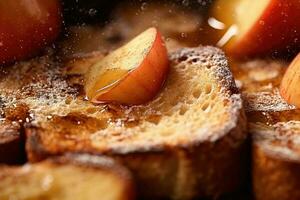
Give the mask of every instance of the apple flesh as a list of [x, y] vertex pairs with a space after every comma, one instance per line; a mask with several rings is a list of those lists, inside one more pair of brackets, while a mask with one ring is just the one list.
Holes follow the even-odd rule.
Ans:
[[113, 102], [130, 105], [142, 104], [152, 99], [158, 92], [162, 86], [167, 75], [169, 67], [169, 64], [167, 52], [165, 45], [159, 32], [156, 28], [149, 28], [125, 45], [116, 50], [92, 66], [86, 76], [85, 91], [89, 100], [94, 103]]
[[280, 88], [280, 93], [283, 98], [290, 104], [294, 105], [299, 108], [300, 108], [300, 92], [299, 88], [300, 84], [300, 52], [294, 59], [288, 68], [283, 77]]
[[62, 22], [61, 8], [61, 4], [59, 0], [12, 0], [8, 1], [0, 1], [0, 64], [7, 64], [16, 61], [28, 58], [32, 56], [44, 47], [49, 44], [58, 36]]
[[299, 45], [300, 37], [300, 2], [296, 0], [283, 1], [279, 0], [217, 0], [214, 5], [211, 12], [211, 16], [222, 22], [226, 25], [225, 29], [219, 33], [220, 40], [218, 44], [223, 47], [229, 54], [235, 57], [248, 57], [265, 55], [274, 53], [275, 52], [283, 52], [288, 51], [292, 47]]

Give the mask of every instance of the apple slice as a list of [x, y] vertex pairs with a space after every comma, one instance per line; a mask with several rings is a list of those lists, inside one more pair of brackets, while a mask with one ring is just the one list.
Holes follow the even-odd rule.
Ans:
[[300, 0], [294, 0], [285, 1], [277, 0], [217, 0], [214, 5], [211, 12], [211, 16], [224, 23], [227, 27], [219, 33], [221, 36], [218, 45], [223, 47], [230, 55], [237, 57], [247, 57], [270, 54], [274, 52], [280, 52], [285, 51], [294, 46], [299, 45], [300, 37]]
[[156, 28], [149, 28], [131, 41], [108, 55], [92, 66], [86, 76], [86, 83], [85, 88], [86, 94], [90, 101], [94, 103], [113, 102], [124, 104], [142, 104], [152, 99], [158, 92], [163, 84], [167, 74], [169, 66], [167, 51], [165, 45], [159, 32]]
[[288, 68], [283, 77], [280, 88], [280, 93], [283, 98], [290, 104], [294, 105], [299, 108], [300, 108], [300, 92], [299, 88], [300, 84], [300, 52], [294, 59]]

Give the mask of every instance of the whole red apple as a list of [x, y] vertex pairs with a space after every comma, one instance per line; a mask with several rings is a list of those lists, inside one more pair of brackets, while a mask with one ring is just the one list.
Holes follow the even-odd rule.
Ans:
[[12, 62], [31, 57], [44, 47], [52, 42], [58, 36], [62, 22], [61, 5], [60, 0], [2, 0], [0, 3], [0, 65], [5, 64], [12, 63]]

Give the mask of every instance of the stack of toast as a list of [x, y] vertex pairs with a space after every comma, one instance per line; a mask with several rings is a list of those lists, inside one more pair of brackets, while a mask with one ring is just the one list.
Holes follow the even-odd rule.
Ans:
[[[0, 199], [94, 199], [93, 193], [102, 199], [134, 199], [136, 193], [137, 198], [150, 199], [190, 199], [201, 198], [218, 199], [236, 193], [249, 185], [250, 159], [253, 192], [256, 199], [300, 199], [298, 172], [300, 158], [297, 145], [297, 133], [299, 125], [300, 113], [296, 108], [286, 103], [279, 95], [278, 87], [288, 62], [261, 59], [239, 62], [228, 60], [222, 51], [214, 47], [200, 46], [197, 37], [202, 22], [200, 14], [172, 4], [148, 3], [146, 8], [122, 5], [122, 9], [117, 8], [113, 15], [114, 20], [103, 27], [90, 26], [69, 28], [69, 37], [59, 43], [60, 49], [49, 49], [42, 56], [1, 69], [0, 80], [0, 162], [6, 164], [19, 164], [28, 161], [23, 167], [12, 167], [2, 166], [0, 174]], [[84, 75], [93, 62], [127, 41], [146, 28], [157, 25], [165, 37], [170, 59], [170, 73], [163, 88], [153, 100], [143, 105], [125, 106], [111, 103], [98, 105], [94, 105], [87, 101], [84, 92]], [[80, 190], [77, 182], [82, 182]], [[247, 138], [251, 138], [251, 147]], [[69, 186], [74, 187], [75, 194]]]

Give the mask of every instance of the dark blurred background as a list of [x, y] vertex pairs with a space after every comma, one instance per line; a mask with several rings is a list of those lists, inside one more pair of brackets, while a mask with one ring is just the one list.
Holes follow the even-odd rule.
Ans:
[[153, 1], [160, 2], [158, 3], [172, 2], [181, 6], [188, 7], [192, 9], [200, 9], [205, 11], [207, 7], [211, 4], [213, 0], [127, 0], [123, 1], [117, 0], [63, 0], [64, 11], [64, 15], [65, 23], [68, 24], [103, 23], [105, 23], [109, 18], [111, 10], [119, 3], [123, 3], [127, 1], [128, 3], [133, 4], [138, 4], [142, 5], [145, 3]]

